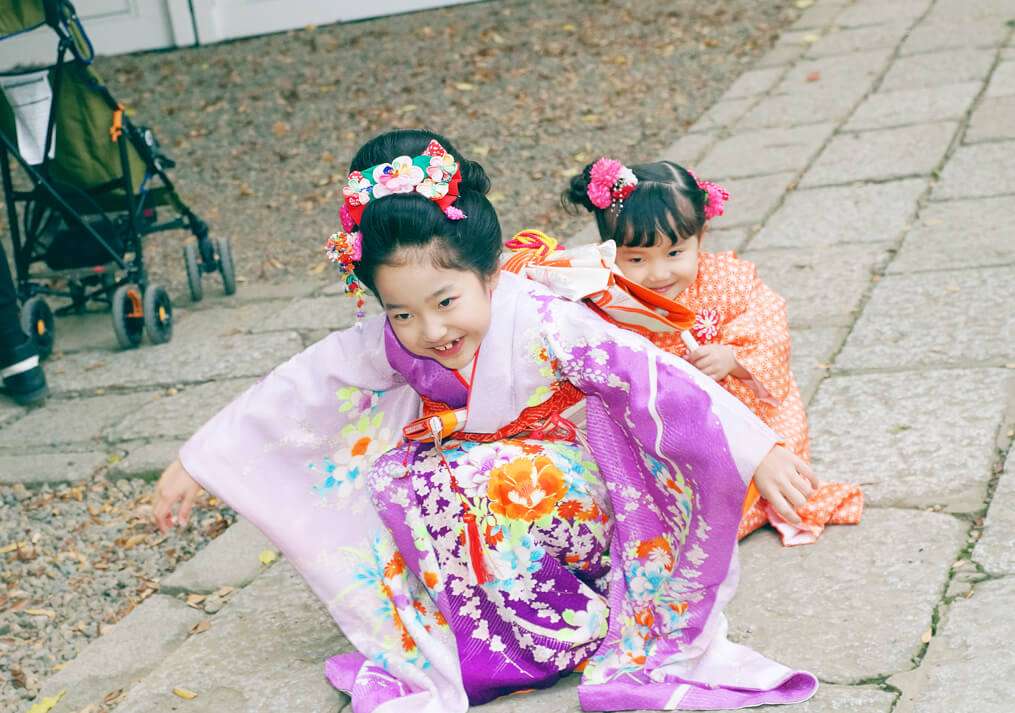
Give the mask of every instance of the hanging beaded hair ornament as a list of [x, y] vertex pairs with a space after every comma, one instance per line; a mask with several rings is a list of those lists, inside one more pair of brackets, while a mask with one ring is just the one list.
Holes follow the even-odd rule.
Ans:
[[450, 220], [462, 220], [468, 216], [453, 205], [459, 195], [458, 189], [461, 181], [460, 165], [436, 140], [432, 140], [422, 155], [414, 157], [400, 156], [387, 163], [378, 164], [363, 171], [351, 171], [343, 190], [343, 202], [339, 214], [343, 229], [330, 237], [326, 244], [328, 259], [336, 263], [343, 276], [346, 292], [356, 299], [357, 325], [364, 316], [365, 292], [355, 274], [355, 263], [362, 258], [362, 234], [357, 229], [366, 205], [372, 200], [378, 200], [390, 195], [417, 193], [436, 203]]

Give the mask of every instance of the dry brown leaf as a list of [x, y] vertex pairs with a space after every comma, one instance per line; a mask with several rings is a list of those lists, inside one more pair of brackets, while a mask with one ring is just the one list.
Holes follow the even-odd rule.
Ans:
[[206, 619], [200, 621], [191, 628], [190, 633], [193, 634], [199, 634], [209, 630], [211, 627], [211, 622]]
[[111, 705], [116, 702], [120, 700], [124, 695], [125, 691], [121, 688], [109, 692], [105, 695], [103, 699], [103, 703], [107, 705]]
[[921, 637], [921, 642], [925, 644], [929, 644], [933, 636], [932, 629], [928, 628]]
[[196, 594], [192, 593], [188, 594], [185, 601], [188, 606], [196, 607], [200, 604], [206, 599], [206, 595]]
[[173, 694], [185, 700], [191, 700], [195, 699], [198, 695], [197, 693], [184, 688], [176, 687], [172, 689]]
[[289, 133], [290, 129], [289, 125], [285, 122], [281, 121], [278, 121], [273, 124], [272, 128], [272, 132], [278, 137], [282, 137]]
[[220, 588], [214, 592], [214, 595], [223, 598], [235, 592], [235, 588], [227, 585]]
[[55, 620], [56, 616], [57, 616], [55, 611], [49, 609], [33, 608], [23, 610], [25, 613], [31, 616], [44, 616], [51, 620]]

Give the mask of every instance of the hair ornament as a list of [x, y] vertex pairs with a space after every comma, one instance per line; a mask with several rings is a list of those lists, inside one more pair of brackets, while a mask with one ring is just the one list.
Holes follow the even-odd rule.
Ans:
[[360, 171], [351, 171], [343, 188], [344, 210], [355, 224], [359, 224], [366, 205], [372, 200], [377, 200], [390, 195], [416, 193], [436, 203], [450, 220], [460, 220], [466, 217], [465, 212], [452, 206], [459, 194], [458, 190], [461, 180], [460, 165], [437, 140], [432, 140], [421, 156], [412, 157], [404, 155]]
[[706, 220], [723, 215], [725, 202], [729, 200], [730, 196], [729, 192], [723, 187], [713, 182], [700, 180], [693, 171], [687, 169], [689, 174], [694, 178], [699, 189], [705, 193], [705, 201], [704, 216]]
[[347, 233], [343, 231], [333, 234], [328, 240], [325, 247], [328, 259], [336, 263], [345, 283], [345, 292], [356, 299], [356, 317], [358, 325], [365, 315], [364, 309], [365, 303], [365, 292], [355, 273], [355, 262], [362, 258], [362, 236], [360, 232]]
[[597, 208], [604, 209], [612, 207], [616, 208], [618, 212], [623, 209], [623, 201], [637, 188], [638, 180], [631, 170], [618, 161], [604, 156], [591, 165], [588, 187], [586, 191], [590, 200]]

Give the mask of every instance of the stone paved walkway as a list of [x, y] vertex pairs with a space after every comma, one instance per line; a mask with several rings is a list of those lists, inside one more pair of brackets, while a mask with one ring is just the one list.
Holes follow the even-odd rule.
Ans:
[[[742, 546], [743, 582], [729, 613], [734, 637], [785, 663], [814, 671], [825, 685], [799, 713], [1009, 713], [1015, 705], [1015, 472], [1010, 450], [1015, 414], [1015, 0], [820, 0], [665, 155], [727, 185], [734, 197], [707, 240], [711, 249], [737, 248], [790, 303], [795, 371], [810, 407], [815, 466], [821, 477], [863, 482], [869, 506], [862, 527], [830, 529], [817, 546], [784, 550], [770, 531], [754, 535]], [[331, 286], [305, 284], [247, 289], [237, 300], [213, 301], [180, 316], [174, 341], [164, 347], [117, 353], [106, 315], [61, 321], [63, 357], [48, 372], [57, 397], [46, 411], [28, 415], [0, 401], [0, 470], [3, 479], [60, 477], [72, 451], [84, 479], [114, 444], [130, 454], [117, 467], [122, 476], [152, 475], [168, 462], [177, 444], [254, 378], [330, 329], [347, 326], [350, 314]], [[241, 521], [168, 579], [154, 595], [45, 684], [44, 694], [68, 691], [55, 712], [71, 713], [117, 689], [128, 689], [117, 711], [342, 711], [347, 702], [321, 678], [321, 659], [349, 645], [285, 561], [265, 568], [257, 559], [268, 543]], [[549, 691], [503, 699], [480, 709], [492, 713], [577, 711], [573, 677]], [[186, 605], [182, 595], [212, 593], [226, 585], [236, 589], [205, 632], [189, 633], [207, 615]], [[56, 443], [31, 421], [58, 418], [71, 429]], [[177, 685], [199, 693], [188, 702], [171, 694]], [[96, 333], [109, 342], [96, 351]]]

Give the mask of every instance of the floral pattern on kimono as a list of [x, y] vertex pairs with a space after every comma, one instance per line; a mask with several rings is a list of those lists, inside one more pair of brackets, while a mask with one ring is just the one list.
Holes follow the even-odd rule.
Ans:
[[[325, 672], [334, 684], [351, 695], [354, 713], [457, 713], [506, 691], [546, 686], [588, 659], [578, 696], [585, 710], [716, 708], [801, 701], [813, 694], [817, 681], [727, 641], [722, 611], [736, 584], [735, 536], [747, 481], [776, 438], [746, 407], [684, 361], [517, 276], [504, 274], [493, 296], [493, 321], [480, 349], [470, 390], [438, 363], [407, 353], [382, 317], [366, 320], [362, 328], [333, 334], [283, 364], [205, 425], [180, 453], [184, 465], [195, 478], [263, 530], [302, 573], [357, 650], [328, 660]], [[447, 441], [438, 447], [400, 442], [400, 428], [421, 415], [422, 397], [467, 410], [465, 434], [495, 434], [510, 426], [519, 414], [548, 402], [567, 384], [585, 396], [560, 415], [575, 427], [574, 439], [533, 439], [527, 432], [485, 443]], [[477, 556], [492, 575], [484, 584], [476, 574]], [[473, 515], [478, 538], [472, 539], [466, 515]]]

